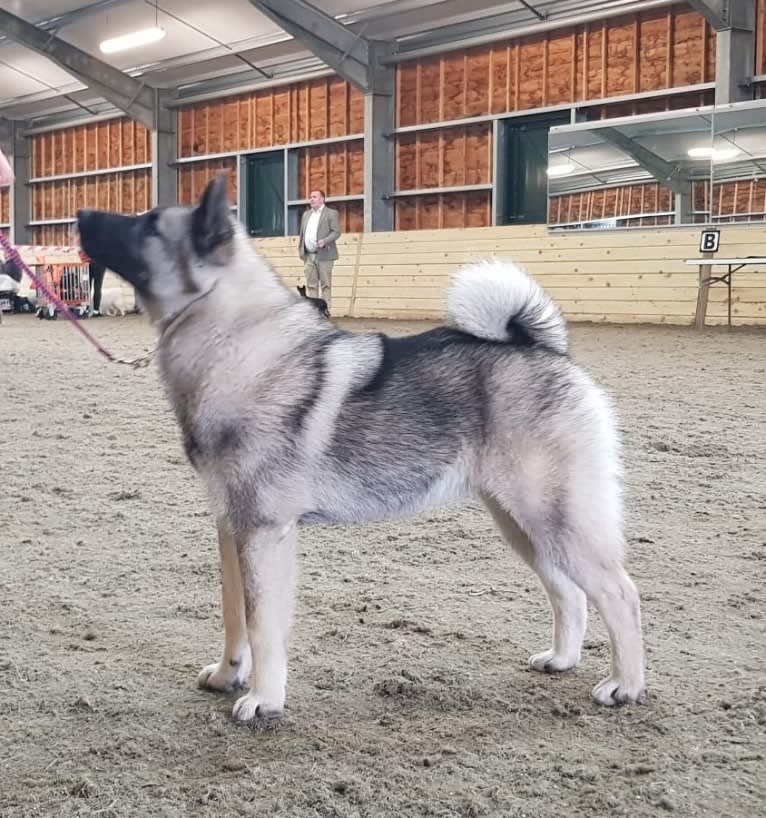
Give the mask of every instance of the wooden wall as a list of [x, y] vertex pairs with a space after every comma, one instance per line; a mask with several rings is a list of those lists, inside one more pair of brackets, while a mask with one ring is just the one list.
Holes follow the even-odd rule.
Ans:
[[472, 191], [397, 198], [396, 207], [396, 230], [471, 227], [483, 227], [491, 224], [491, 197], [488, 191]]
[[578, 193], [567, 194], [549, 197], [548, 220], [550, 224], [565, 224], [614, 218], [630, 220], [625, 226], [652, 226], [673, 224], [672, 212], [674, 207], [673, 195], [670, 189], [655, 182], [651, 183], [604, 188]]
[[236, 157], [223, 157], [225, 158], [206, 160], [179, 167], [178, 176], [178, 198], [180, 203], [191, 204], [197, 202], [209, 181], [219, 173], [224, 171], [228, 172], [229, 188], [229, 197], [232, 204], [237, 204], [237, 188]]
[[[757, 0], [756, 15], [756, 59], [755, 74], [766, 75], [766, 0]], [[766, 90], [762, 88], [762, 92]]]
[[[492, 132], [489, 122], [400, 135], [397, 139], [395, 155], [395, 183], [397, 191], [488, 184], [492, 183]], [[398, 198], [396, 204], [396, 228], [401, 230], [446, 227], [473, 226], [486, 226], [491, 224], [491, 192], [487, 190], [410, 196]]]
[[[560, 225], [611, 218], [621, 219], [619, 226], [653, 226], [673, 224], [673, 195], [670, 189], [655, 182], [620, 186], [549, 197], [548, 224]], [[712, 217], [715, 221], [766, 221], [766, 179], [744, 179], [739, 181], [714, 183]], [[707, 221], [710, 210], [710, 186], [705, 180], [692, 183], [692, 208], [698, 222]]]
[[33, 178], [52, 176], [115, 168], [151, 162], [151, 133], [142, 125], [124, 117], [110, 120], [62, 129], [33, 136], [31, 140], [31, 174]]
[[[414, 60], [400, 65], [397, 72], [397, 126], [403, 127], [485, 115], [529, 111], [544, 107], [582, 102], [715, 81], [715, 33], [701, 16], [681, 3], [666, 9], [641, 13], [523, 38], [510, 39], [482, 47]], [[427, 199], [413, 198], [398, 200], [396, 224], [399, 229], [452, 223], [454, 214], [461, 210], [466, 214], [465, 226], [490, 223], [491, 194], [473, 192]], [[397, 190], [417, 187], [417, 179], [437, 179], [436, 186], [447, 186], [445, 130], [424, 134], [400, 134], [397, 138]], [[713, 92], [598, 106], [588, 113], [593, 118], [651, 112], [711, 103]], [[481, 169], [484, 179], [491, 173], [491, 132], [488, 126], [474, 126], [484, 128], [485, 137], [466, 142], [464, 156], [466, 168]], [[433, 207], [450, 209], [452, 215], [431, 213]]]
[[[32, 220], [71, 220], [79, 207], [91, 207], [129, 213], [141, 212], [151, 206], [151, 168], [129, 169], [151, 162], [151, 134], [144, 126], [125, 118], [118, 118], [39, 134], [31, 136], [31, 177], [36, 180], [31, 186], [31, 202]], [[71, 239], [69, 223], [34, 226], [32, 242], [36, 244], [65, 244]], [[77, 176], [71, 175], [94, 171], [104, 171], [95, 175]], [[45, 180], [49, 177], [62, 177], [69, 178]]]
[[0, 191], [0, 224], [10, 224], [11, 217], [10, 214], [10, 192], [9, 188], [2, 188]]
[[701, 16], [681, 3], [676, 6], [492, 44], [478, 48], [419, 59], [400, 65], [398, 72], [397, 120], [399, 126], [429, 123], [479, 115], [511, 112], [644, 92], [715, 81], [715, 33]]
[[[676, 95], [673, 88], [714, 81], [716, 48], [714, 30], [685, 2], [674, 6], [413, 60], [397, 66], [397, 126], [402, 127], [536, 110], [546, 106], [585, 104], [584, 113], [591, 119], [661, 111], [712, 103], [712, 90]], [[363, 133], [364, 96], [340, 78], [331, 76], [190, 105], [178, 110], [178, 156], [188, 159], [213, 154], [294, 146], [299, 166], [299, 200], [313, 187], [322, 187], [331, 198], [363, 195], [363, 144], [362, 139], [310, 146], [302, 143], [338, 139]], [[150, 170], [118, 170], [151, 161], [149, 132], [139, 124], [123, 118], [36, 135], [32, 140], [32, 175], [38, 179], [94, 171], [107, 171], [103, 175], [33, 183], [33, 218], [39, 220], [71, 220], [77, 207], [87, 203], [132, 213], [147, 208], [151, 200]], [[490, 184], [492, 176], [492, 140], [490, 124], [464, 124], [416, 133], [399, 133], [396, 138], [396, 226], [398, 230], [487, 226], [491, 220], [492, 191], [440, 192], [453, 186]], [[221, 157], [179, 166], [179, 200], [191, 204], [209, 179], [223, 168], [231, 171], [231, 199], [237, 196], [233, 157]], [[766, 0], [757, 0], [756, 73], [766, 73]], [[734, 190], [720, 189], [720, 197], [742, 214], [746, 196], [756, 207], [761, 190], [756, 184], [745, 194], [741, 185]], [[362, 227], [362, 201], [338, 202], [344, 229], [354, 231]], [[65, 241], [69, 227], [55, 224], [34, 228], [34, 241]], [[586, 213], [606, 209], [609, 193], [575, 205]], [[663, 94], [649, 99], [620, 102], [619, 96], [647, 92]], [[663, 193], [646, 188], [642, 196], [656, 196], [658, 210], [664, 207]], [[575, 202], [560, 202], [561, 212], [573, 210]], [[432, 189], [436, 191], [414, 195], [406, 191]]]
[[360, 195], [364, 194], [364, 145], [362, 139], [354, 141], [320, 145], [298, 149], [298, 185], [299, 197], [307, 197], [312, 189], [322, 189], [329, 196]]
[[[361, 196], [364, 192], [364, 141], [358, 140], [304, 147], [297, 150], [298, 160], [298, 198], [306, 198], [312, 189], [321, 189], [329, 196]], [[363, 202], [358, 200], [345, 202], [333, 202], [332, 205], [339, 213], [342, 232], [360, 232], [363, 228]]]
[[436, 131], [426, 131], [398, 136], [396, 148], [396, 190], [484, 184], [492, 183], [492, 151], [491, 126], [486, 123], [440, 129]]
[[214, 101], [203, 102], [180, 109], [178, 116], [178, 151], [180, 157], [262, 148], [362, 133], [364, 126], [364, 99], [361, 93], [336, 76], [258, 91]]
[[[180, 159], [208, 154], [261, 149], [362, 134], [364, 129], [364, 99], [362, 94], [339, 77], [328, 77], [200, 103], [180, 109], [178, 115], [178, 150]], [[297, 148], [300, 174], [298, 198], [307, 198], [311, 187], [320, 187], [330, 196], [363, 194], [363, 144], [361, 140]], [[179, 167], [179, 196], [183, 203], [193, 203], [197, 191], [222, 167], [214, 161], [206, 161], [200, 166], [196, 162]], [[236, 187], [231, 195], [236, 198]]]
[[[698, 255], [700, 229], [666, 228], [550, 233], [543, 225], [450, 230], [426, 230], [391, 233], [370, 233], [342, 236], [333, 277], [333, 314], [338, 316], [443, 319], [446, 288], [452, 273], [462, 264], [488, 257], [512, 258], [537, 278], [571, 321], [692, 325], [697, 298], [698, 269], [683, 262]], [[735, 273], [733, 293], [733, 323], [743, 325], [766, 325], [766, 270]], [[290, 287], [301, 281], [303, 271], [296, 254], [294, 236], [260, 240], [255, 243]], [[739, 256], [762, 254], [761, 232], [734, 225], [722, 226], [720, 254]], [[710, 289], [708, 324], [726, 323], [726, 287], [717, 286]]]
[[728, 216], [733, 221], [764, 221], [766, 217], [766, 178], [743, 180], [718, 184], [713, 185], [713, 211], [714, 217]]

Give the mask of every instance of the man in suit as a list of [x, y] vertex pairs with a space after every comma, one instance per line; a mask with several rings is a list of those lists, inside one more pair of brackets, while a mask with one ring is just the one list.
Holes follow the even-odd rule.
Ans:
[[329, 309], [331, 302], [331, 283], [333, 266], [338, 257], [336, 241], [341, 236], [338, 211], [325, 206], [325, 193], [321, 190], [315, 189], [310, 192], [310, 208], [302, 215], [299, 242], [299, 256], [304, 262], [304, 272], [308, 297], [320, 298], [326, 301]]

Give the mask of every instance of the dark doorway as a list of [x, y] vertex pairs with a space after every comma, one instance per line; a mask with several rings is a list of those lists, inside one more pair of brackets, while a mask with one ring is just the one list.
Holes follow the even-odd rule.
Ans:
[[534, 224], [547, 223], [548, 180], [546, 171], [548, 166], [548, 132], [550, 127], [571, 122], [569, 111], [560, 113], [509, 119], [499, 123], [497, 190], [497, 224]]
[[266, 152], [245, 157], [245, 225], [250, 236], [257, 237], [280, 236], [285, 234], [284, 215], [285, 206], [284, 175], [284, 151]]

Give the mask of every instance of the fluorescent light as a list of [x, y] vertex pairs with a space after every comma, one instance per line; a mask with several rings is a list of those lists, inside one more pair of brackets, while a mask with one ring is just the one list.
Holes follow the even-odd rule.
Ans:
[[735, 147], [715, 148], [708, 146], [689, 148], [688, 153], [689, 157], [695, 159], [711, 159], [714, 161], [719, 161], [733, 158], [741, 152]]
[[571, 162], [565, 162], [552, 165], [547, 168], [547, 175], [550, 176], [557, 177], [567, 175], [571, 173], [575, 170], [575, 165]]
[[152, 27], [105, 40], [100, 45], [100, 50], [104, 53], [109, 54], [156, 42], [162, 39], [166, 36], [166, 31], [158, 27]]

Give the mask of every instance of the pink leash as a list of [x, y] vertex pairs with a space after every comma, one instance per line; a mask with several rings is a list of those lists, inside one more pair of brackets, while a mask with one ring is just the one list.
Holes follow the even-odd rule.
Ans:
[[0, 244], [5, 252], [6, 261], [12, 260], [25, 272], [33, 282], [38, 290], [42, 291], [45, 295], [74, 325], [89, 342], [93, 344], [101, 355], [111, 362], [115, 361], [114, 356], [99, 343], [86, 329], [70, 309], [25, 263], [16, 249], [8, 240], [4, 234], [0, 231]]

